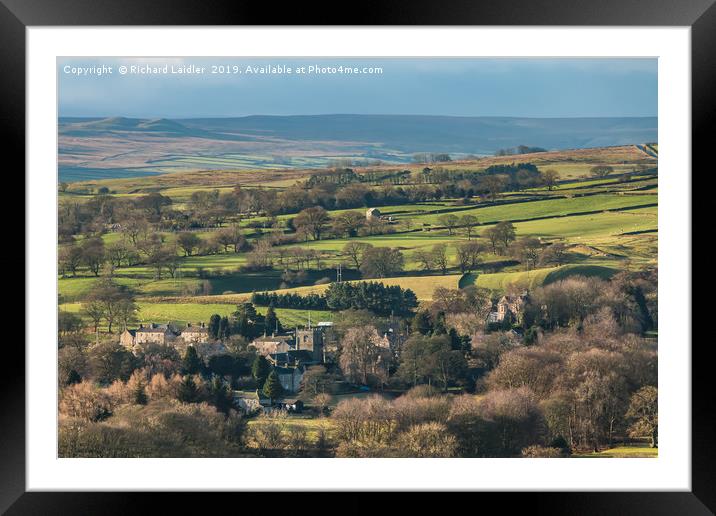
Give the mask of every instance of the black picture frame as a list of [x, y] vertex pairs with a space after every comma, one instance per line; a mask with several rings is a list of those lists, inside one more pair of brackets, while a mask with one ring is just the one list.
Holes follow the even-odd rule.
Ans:
[[[693, 170], [708, 163], [716, 115], [716, 0], [503, 0], [498, 2], [456, 1], [366, 1], [344, 9], [323, 2], [284, 4], [214, 0], [195, 1], [171, 0], [0, 0], [0, 122], [6, 157], [16, 160], [15, 170], [25, 170], [25, 31], [28, 26], [197, 25], [431, 25], [691, 26], [692, 62], [692, 140]], [[500, 503], [503, 511], [528, 503], [530, 512], [557, 514], [713, 514], [716, 509], [714, 398], [708, 375], [711, 364], [708, 358], [709, 340], [692, 347], [692, 492], [620, 492], [479, 494], [481, 508], [488, 497]], [[4, 367], [0, 379], [0, 419], [0, 511], [9, 514], [96, 514], [136, 512], [148, 507], [145, 493], [51, 493], [25, 492], [25, 363], [23, 350], [15, 343], [13, 368]], [[184, 494], [163, 495], [162, 503], [180, 506], [185, 513], [194, 504], [206, 504], [205, 500]], [[344, 498], [341, 505], [355, 511], [371, 507], [365, 496], [354, 493], [350, 502]], [[698, 318], [703, 309], [693, 305]], [[663, 344], [685, 346], [690, 342]]]

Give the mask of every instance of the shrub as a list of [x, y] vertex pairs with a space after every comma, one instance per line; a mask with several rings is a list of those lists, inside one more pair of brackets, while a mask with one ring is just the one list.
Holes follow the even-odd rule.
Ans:
[[195, 404], [183, 404], [176, 401], [160, 401], [142, 405], [124, 405], [116, 409], [112, 417], [106, 421], [94, 422], [64, 416], [60, 418], [58, 452], [61, 457], [237, 457], [246, 456], [240, 444], [245, 431], [244, 420], [233, 410], [227, 417], [205, 403]]
[[445, 425], [437, 422], [431, 422], [413, 426], [405, 432], [399, 435], [398, 440], [398, 446], [402, 456], [413, 457], [452, 457], [455, 453], [457, 449], [457, 441], [455, 437], [448, 432]]
[[444, 397], [426, 397], [422, 398], [408, 397], [403, 396], [393, 402], [395, 420], [398, 430], [404, 430], [416, 425], [430, 422], [443, 423], [447, 421], [450, 409], [450, 402], [448, 398]]
[[404, 397], [411, 398], [430, 398], [442, 395], [441, 394], [441, 391], [435, 387], [431, 385], [427, 384], [422, 384], [414, 387], [407, 391], [404, 395]]
[[249, 445], [263, 451], [263, 450], [282, 449], [285, 444], [281, 423], [269, 418], [259, 418], [260, 423], [250, 427], [248, 438]]
[[112, 414], [112, 399], [107, 393], [96, 385], [88, 381], [84, 381], [67, 387], [61, 391], [59, 410], [61, 414], [71, 418], [77, 418], [82, 420], [94, 422], [105, 418]]
[[395, 425], [394, 415], [389, 402], [379, 396], [373, 396], [363, 399], [353, 398], [341, 401], [333, 412], [333, 419], [336, 424], [337, 435], [341, 441], [358, 441], [372, 445], [386, 442], [392, 435]]
[[176, 399], [178, 390], [178, 385], [181, 381], [181, 377], [177, 375], [172, 376], [168, 381], [163, 374], [159, 373], [154, 375], [153, 375], [146, 389], [147, 394], [150, 400], [172, 399]]
[[302, 426], [296, 425], [291, 425], [288, 429], [287, 445], [292, 449], [298, 451], [302, 451], [308, 448], [309, 442], [308, 443], [307, 433], [306, 429]]
[[521, 453], [522, 457], [529, 458], [554, 458], [563, 457], [563, 453], [561, 449], [552, 447], [547, 447], [536, 445], [532, 445], [523, 449]]

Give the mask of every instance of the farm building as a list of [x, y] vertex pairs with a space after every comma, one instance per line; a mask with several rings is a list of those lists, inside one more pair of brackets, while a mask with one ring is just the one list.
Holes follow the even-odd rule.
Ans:
[[120, 343], [126, 348], [131, 349], [135, 346], [136, 340], [136, 330], [125, 329], [120, 335]]
[[366, 217], [367, 221], [380, 220], [381, 216], [381, 211], [377, 208], [368, 208], [366, 212]]

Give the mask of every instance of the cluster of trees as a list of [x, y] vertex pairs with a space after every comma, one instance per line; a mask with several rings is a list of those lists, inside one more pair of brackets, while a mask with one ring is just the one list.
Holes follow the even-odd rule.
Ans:
[[474, 229], [479, 223], [478, 219], [473, 215], [468, 214], [461, 217], [451, 213], [449, 214], [442, 215], [438, 218], [438, 222], [448, 230], [449, 235], [451, 235], [458, 229], [463, 229], [468, 239], [471, 239], [474, 234]]
[[[248, 455], [243, 445], [246, 428], [246, 420], [234, 411], [228, 417], [207, 403], [183, 403], [168, 397], [154, 399], [147, 405], [124, 403], [116, 406], [111, 420], [94, 422], [60, 413], [58, 433], [58, 456], [63, 457], [92, 457], [96, 458], [119, 457], [125, 458], [146, 457], [244, 457]], [[88, 385], [84, 400], [96, 394], [92, 387]], [[181, 422], [181, 432], [177, 432], [177, 422]]]
[[590, 168], [590, 174], [595, 177], [602, 178], [614, 173], [613, 167], [606, 165], [598, 165]]
[[526, 269], [531, 269], [538, 265], [561, 265], [567, 262], [567, 248], [562, 242], [556, 242], [546, 246], [538, 239], [531, 237], [516, 238], [514, 227], [510, 222], [501, 222], [486, 229], [483, 234], [489, 242], [489, 247], [482, 242], [474, 240], [455, 244], [455, 257], [454, 261], [450, 259], [447, 244], [437, 244], [430, 248], [417, 249], [411, 256], [425, 272], [436, 270], [445, 275], [451, 267], [457, 266], [461, 273], [471, 272], [479, 268], [483, 261], [481, 255], [489, 250], [498, 255], [509, 255], [525, 265]]
[[278, 294], [274, 292], [252, 293], [251, 302], [263, 306], [298, 309], [312, 309], [323, 310], [327, 309], [341, 311], [349, 309], [368, 310], [379, 315], [388, 315], [392, 314], [399, 316], [409, 315], [418, 304], [417, 299], [413, 291], [396, 286], [387, 286], [379, 282], [368, 281], [352, 283], [347, 282], [331, 283], [325, 293], [301, 295], [292, 293], [286, 294]]
[[484, 181], [490, 196], [495, 197], [497, 193], [507, 190], [519, 190], [525, 188], [530, 188], [542, 185], [542, 177], [537, 166], [530, 163], [520, 163], [518, 164], [506, 164], [492, 165], [486, 168], [484, 172]]
[[450, 155], [445, 153], [417, 153], [412, 156], [413, 161], [416, 163], [441, 163], [448, 162], [452, 161]]
[[317, 294], [310, 294], [302, 295], [293, 293], [279, 294], [275, 292], [254, 292], [251, 298], [251, 302], [260, 306], [271, 306], [279, 308], [322, 310], [328, 309], [328, 307], [325, 296]]
[[276, 314], [273, 306], [269, 306], [265, 315], [259, 314], [252, 302], [246, 302], [237, 306], [237, 310], [233, 314], [231, 330], [231, 334], [239, 335], [248, 340], [252, 340], [262, 334], [275, 332], [277, 328], [281, 327], [280, 322]]
[[[90, 292], [86, 297], [82, 307], [82, 311], [92, 323], [95, 334], [99, 340], [99, 327], [103, 320], [106, 324], [108, 333], [112, 333], [115, 324], [120, 325], [120, 331], [126, 329], [128, 325], [136, 320], [138, 310], [132, 291], [128, 288], [115, 282], [112, 278], [101, 278], [95, 282]], [[64, 314], [65, 320], [69, 321], [73, 316], [69, 314]]]
[[604, 312], [611, 315], [618, 326], [624, 331], [639, 334], [656, 328], [658, 316], [657, 302], [658, 286], [656, 269], [648, 269], [640, 272], [621, 272], [608, 281], [595, 277], [588, 278], [575, 276], [540, 287], [530, 293], [530, 300], [524, 308], [524, 326], [529, 327], [535, 325], [547, 330], [562, 327], [580, 327], [588, 318]]
[[418, 310], [411, 321], [410, 327], [413, 333], [423, 335], [448, 335], [451, 339], [451, 345], [456, 349], [464, 349], [469, 348], [469, 336], [484, 330], [486, 317], [492, 308], [492, 295], [489, 290], [472, 286], [461, 289], [451, 289], [439, 287], [434, 290], [432, 302]]
[[505, 254], [509, 248], [510, 244], [516, 240], [516, 231], [514, 225], [508, 221], [502, 221], [484, 230], [482, 236], [488, 240], [494, 254], [501, 255]]
[[203, 348], [203, 345], [187, 346], [183, 357], [174, 346], [148, 343], [143, 345], [141, 350], [130, 351], [115, 340], [110, 338], [102, 340], [97, 343], [76, 342], [71, 345], [66, 345], [59, 350], [59, 377], [60, 385], [70, 385], [84, 380], [107, 386], [117, 381], [126, 382], [135, 371], [142, 371], [150, 376], [160, 374], [168, 378], [175, 375], [201, 375], [208, 381], [214, 376], [218, 376], [233, 384], [249, 374], [249, 366], [255, 354], [247, 348], [246, 340], [238, 336], [234, 336], [224, 342], [228, 351], [220, 353], [204, 353], [200, 355], [196, 348]]
[[[416, 386], [410, 391], [393, 402], [379, 397], [342, 401], [331, 415], [338, 428], [338, 455], [370, 457], [382, 456], [501, 457], [517, 456], [544, 457], [565, 456], [574, 451], [595, 451], [629, 439], [645, 439], [655, 447], [658, 441], [656, 344], [624, 330], [608, 310], [601, 310], [585, 318], [581, 325], [540, 334], [530, 346], [511, 333], [475, 333], [471, 338], [471, 347], [466, 351], [448, 334], [413, 335], [404, 342], [397, 357], [395, 374], [386, 380], [372, 370], [360, 380], [365, 383]], [[367, 346], [371, 329], [357, 328], [346, 334], [349, 351], [340, 364], [356, 381], [360, 379], [361, 365], [380, 345]], [[452, 385], [481, 394], [449, 396], [443, 393]], [[354, 340], [365, 342], [356, 347]]]
[[[431, 248], [425, 249], [419, 249], [413, 253], [412, 258], [417, 261], [422, 269], [426, 271], [435, 270], [439, 270], [442, 274], [446, 274], [451, 265], [451, 261], [448, 254], [448, 246], [445, 244], [437, 244]], [[485, 251], [484, 245], [476, 241], [468, 241], [455, 244], [456, 254], [456, 264], [462, 273], [473, 271], [482, 263], [481, 253]]]
[[364, 182], [355, 182], [344, 185], [340, 185], [334, 182], [322, 181], [309, 188], [305, 185], [295, 185], [279, 192], [267, 189], [267, 197], [272, 198], [273, 203], [266, 205], [262, 211], [268, 215], [293, 214], [314, 206], [320, 206], [328, 210], [360, 208], [382, 205], [397, 205], [430, 200], [437, 200], [446, 195], [445, 190], [439, 186], [425, 184], [409, 185], [396, 185], [389, 183], [383, 184], [375, 188]]
[[379, 282], [360, 282], [354, 283], [342, 282], [331, 284], [324, 294], [327, 306], [332, 310], [361, 309], [369, 310], [377, 315], [409, 315], [418, 305], [417, 298], [412, 290], [404, 289], [397, 285], [387, 286]]
[[543, 148], [539, 147], [532, 147], [524, 145], [520, 145], [514, 148], [508, 148], [500, 149], [494, 153], [497, 156], [503, 156], [525, 154], [532, 153], [547, 152], [547, 150]]
[[539, 427], [539, 416], [531, 410], [528, 394], [520, 391], [488, 394], [481, 399], [470, 396], [448, 397], [427, 386], [421, 386], [392, 401], [376, 396], [361, 400], [357, 399], [342, 401], [331, 416], [337, 427], [337, 455], [344, 457], [502, 457], [519, 455], [521, 451], [535, 441], [536, 431]]
[[[632, 334], [624, 333], [608, 311], [602, 311], [584, 320], [581, 330], [573, 328], [543, 334], [534, 346], [517, 346], [497, 354], [496, 366], [484, 377], [484, 387], [488, 392], [524, 389], [529, 395], [535, 408], [542, 415], [546, 439], [564, 438], [572, 448], [597, 450], [604, 445], [611, 445], [617, 437], [621, 439], [631, 436], [652, 438], [651, 432], [644, 432], [643, 423], [633, 427], [635, 408], [629, 409], [633, 398], [643, 389], [654, 390], [657, 383], [656, 345]], [[653, 427], [653, 443], [656, 444], [656, 428]]]
[[467, 378], [468, 367], [462, 341], [443, 334], [437, 334], [428, 336], [417, 333], [406, 340], [400, 351], [399, 366], [396, 373], [396, 378], [408, 385], [414, 386], [424, 384], [440, 386], [444, 392], [452, 385], [464, 385]]

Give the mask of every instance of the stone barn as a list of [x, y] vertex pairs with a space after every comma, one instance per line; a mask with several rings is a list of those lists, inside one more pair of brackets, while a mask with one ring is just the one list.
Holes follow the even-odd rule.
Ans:
[[366, 212], [366, 220], [371, 221], [381, 220], [381, 213], [379, 209], [377, 208], [369, 208]]

